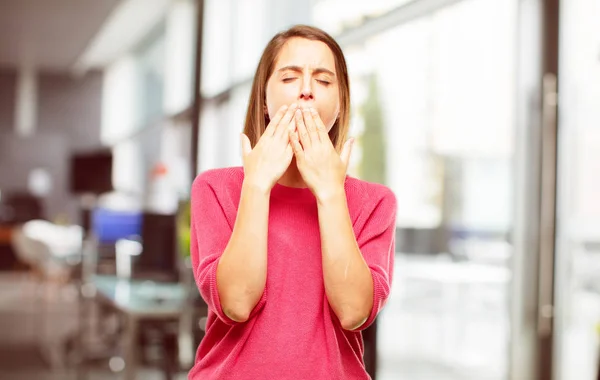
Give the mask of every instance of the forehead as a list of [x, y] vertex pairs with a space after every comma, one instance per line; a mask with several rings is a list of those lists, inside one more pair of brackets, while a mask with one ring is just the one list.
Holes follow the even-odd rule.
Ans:
[[288, 40], [281, 49], [275, 63], [275, 70], [282, 67], [290, 65], [305, 67], [323, 67], [335, 73], [335, 58], [330, 48], [323, 41], [315, 41], [296, 37]]

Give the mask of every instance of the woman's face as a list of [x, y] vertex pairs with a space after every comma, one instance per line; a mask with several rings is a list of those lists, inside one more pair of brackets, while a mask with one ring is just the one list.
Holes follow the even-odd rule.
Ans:
[[274, 70], [267, 83], [266, 90], [266, 105], [270, 120], [281, 106], [296, 103], [300, 107], [310, 107], [316, 109], [328, 131], [332, 128], [339, 114], [339, 87], [336, 75], [334, 55], [325, 43], [296, 37], [288, 40], [283, 46], [275, 63]]

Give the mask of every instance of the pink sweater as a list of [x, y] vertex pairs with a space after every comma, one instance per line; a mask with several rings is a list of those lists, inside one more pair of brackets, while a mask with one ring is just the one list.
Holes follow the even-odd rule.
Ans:
[[191, 255], [195, 277], [199, 290], [209, 309], [206, 333], [198, 348], [195, 365], [189, 373], [189, 379], [250, 380], [300, 380], [347, 380], [370, 379], [364, 368], [362, 330], [370, 325], [384, 305], [390, 292], [394, 255], [396, 200], [392, 192], [384, 186], [363, 181], [347, 176], [345, 186], [350, 215], [359, 247], [371, 271], [374, 284], [374, 306], [366, 323], [355, 331], [345, 331], [329, 305], [324, 289], [316, 199], [308, 188], [293, 188], [276, 184], [271, 193], [269, 214], [267, 283], [262, 296], [246, 323], [235, 323], [222, 312], [216, 282], [216, 270], [219, 259], [229, 240], [236, 217], [244, 173], [240, 166], [206, 171], [197, 177], [192, 187], [192, 206]]

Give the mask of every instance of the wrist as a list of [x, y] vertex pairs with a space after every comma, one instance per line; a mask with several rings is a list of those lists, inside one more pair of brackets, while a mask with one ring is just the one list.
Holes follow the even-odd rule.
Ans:
[[260, 181], [254, 180], [251, 178], [244, 178], [242, 185], [242, 192], [248, 193], [249, 192], [254, 194], [263, 195], [269, 197], [272, 187], [270, 185]]
[[323, 204], [334, 201], [338, 199], [342, 199], [345, 200], [346, 196], [345, 190], [343, 185], [336, 186], [329, 187], [319, 191], [314, 195], [317, 200], [318, 204]]

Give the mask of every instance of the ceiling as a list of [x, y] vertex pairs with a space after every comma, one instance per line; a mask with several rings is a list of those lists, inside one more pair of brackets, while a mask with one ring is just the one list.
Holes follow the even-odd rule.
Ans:
[[33, 67], [43, 70], [68, 71], [83, 53], [90, 42], [95, 36], [120, 0], [0, 0], [0, 67]]

